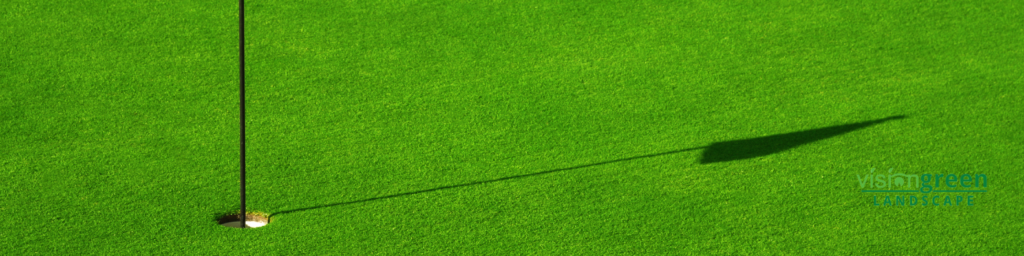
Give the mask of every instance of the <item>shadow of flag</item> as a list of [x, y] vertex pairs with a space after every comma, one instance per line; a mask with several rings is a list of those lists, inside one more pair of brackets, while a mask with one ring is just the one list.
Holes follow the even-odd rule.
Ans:
[[714, 143], [706, 147], [699, 163], [706, 164], [746, 159], [769, 155], [788, 150], [806, 144], [840, 135], [892, 120], [896, 120], [906, 118], [906, 116], [901, 115], [881, 119], [822, 128], [756, 138], [719, 142]]
[[737, 140], [714, 143], [708, 146], [690, 148], [618, 159], [570, 167], [512, 176], [502, 178], [444, 186], [377, 197], [283, 211], [272, 214], [271, 217], [281, 214], [367, 202], [379, 200], [471, 186], [556, 173], [633, 160], [657, 157], [704, 149], [700, 163], [705, 164], [745, 159], [763, 156], [776, 153], [816, 141], [836, 136], [891, 120], [902, 119], [906, 116], [895, 116], [882, 119], [822, 128], [750, 139]]

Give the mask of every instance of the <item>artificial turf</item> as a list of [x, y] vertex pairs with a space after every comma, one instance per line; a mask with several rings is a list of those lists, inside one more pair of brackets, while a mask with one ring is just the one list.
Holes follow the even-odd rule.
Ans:
[[[327, 1], [249, 0], [246, 6], [248, 209], [270, 214], [270, 225], [244, 231], [216, 225], [217, 216], [238, 209], [238, 123], [237, 2], [227, 1], [6, 1], [0, 3], [0, 168], [0, 255], [117, 255], [178, 254], [207, 255], [341, 254], [439, 255], [462, 254], [520, 255], [695, 254], [1010, 254], [1021, 251], [1024, 226], [1021, 202], [1024, 130], [1024, 3], [1017, 1]], [[872, 169], [919, 174], [986, 174], [987, 192], [974, 194], [974, 205], [874, 206], [874, 194], [862, 192], [857, 179]]]

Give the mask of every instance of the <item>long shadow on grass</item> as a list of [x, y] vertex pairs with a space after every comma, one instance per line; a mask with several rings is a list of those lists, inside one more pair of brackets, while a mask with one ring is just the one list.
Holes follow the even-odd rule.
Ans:
[[828, 127], [756, 138], [718, 142], [709, 145], [703, 153], [700, 163], [706, 164], [746, 159], [769, 155], [791, 149], [799, 146], [837, 136], [878, 124], [892, 120], [896, 120], [906, 118], [906, 116], [900, 115], [875, 120]]
[[578, 169], [614, 163], [679, 153], [706, 148], [699, 163], [706, 164], [739, 160], [769, 155], [787, 150], [806, 144], [840, 135], [892, 120], [902, 119], [907, 116], [894, 116], [881, 119], [795, 132], [768, 136], [756, 138], [717, 142], [707, 146], [676, 150], [653, 154], [632, 157], [578, 166], [488, 180], [434, 188], [346, 202], [289, 210], [272, 214], [271, 216], [321, 208], [345, 205], [398, 197], [418, 194], [442, 190], [490, 183]]
[[696, 147], [687, 149], [677, 150], [647, 155], [633, 157], [609, 161], [584, 165], [533, 173], [506, 177], [497, 179], [482, 181], [467, 183], [456, 185], [440, 187], [429, 189], [385, 196], [352, 201], [332, 204], [284, 211], [272, 214], [271, 217], [275, 215], [320, 208], [345, 205], [390, 198], [417, 194], [441, 190], [489, 183], [507, 180], [523, 178], [540, 175], [571, 170], [584, 168], [613, 163], [653, 157], [689, 151], [704, 148], [706, 147]]

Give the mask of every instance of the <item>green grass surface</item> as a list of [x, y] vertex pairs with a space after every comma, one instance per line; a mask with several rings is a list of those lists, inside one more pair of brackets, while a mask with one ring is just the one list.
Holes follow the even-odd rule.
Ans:
[[[404, 255], [813, 254], [1011, 254], [1021, 251], [1024, 132], [1024, 5], [1017, 1], [607, 1], [290, 1], [252, 0], [247, 3], [248, 210], [272, 214], [269, 226], [247, 230], [220, 227], [213, 219], [238, 207], [237, 3], [229, 1], [7, 1], [0, 2], [0, 175], [0, 255], [270, 255], [379, 254]], [[872, 194], [862, 193], [856, 177], [875, 169], [911, 173], [985, 173], [989, 192], [978, 194], [974, 206], [873, 206]], [[866, 125], [870, 121], [902, 115], [907, 118]]]

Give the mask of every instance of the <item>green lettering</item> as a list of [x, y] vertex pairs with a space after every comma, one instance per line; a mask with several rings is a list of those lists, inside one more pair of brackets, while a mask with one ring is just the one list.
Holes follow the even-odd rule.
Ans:
[[[921, 181], [921, 190], [920, 188], [921, 193], [929, 193], [933, 190], [932, 189], [931, 185], [929, 185], [932, 176], [929, 174], [922, 174], [920, 179]], [[927, 204], [926, 197], [922, 199], [925, 200], [925, 205]]]
[[967, 174], [965, 174], [961, 176], [961, 180], [960, 182], [962, 187], [966, 188], [970, 188], [972, 184], [968, 184], [971, 182], [971, 176]]
[[908, 187], [913, 188], [917, 188], [920, 186], [919, 177], [917, 176], [909, 175], [905, 175], [908, 179], [907, 183], [906, 183]]
[[[870, 175], [866, 175], [862, 178], [860, 174], [857, 175], [860, 186], [862, 189], [867, 185], [869, 185], [869, 182], [868, 182], [870, 179]], [[870, 185], [874, 185], [872, 184], [870, 184]]]

